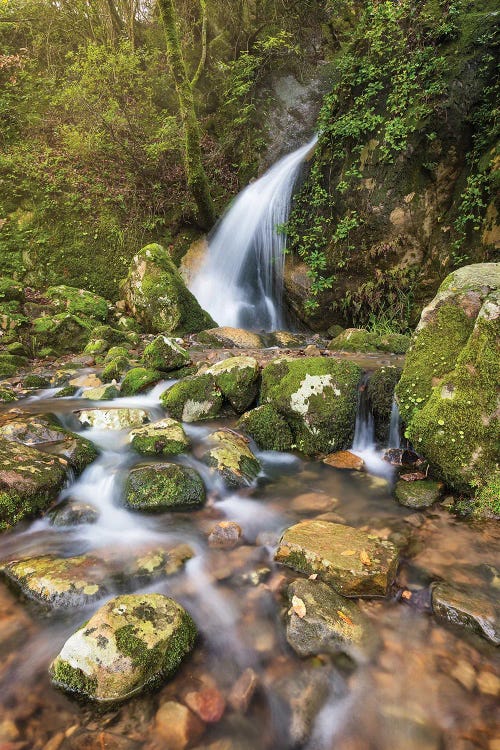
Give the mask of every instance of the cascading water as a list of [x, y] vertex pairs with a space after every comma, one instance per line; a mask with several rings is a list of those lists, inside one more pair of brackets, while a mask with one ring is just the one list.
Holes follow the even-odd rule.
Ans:
[[397, 402], [395, 398], [393, 398], [390, 420], [389, 441], [389, 448], [399, 449], [401, 446], [401, 418]]
[[288, 220], [293, 190], [302, 168], [303, 162], [317, 141], [316, 135], [310, 142], [280, 160], [259, 179], [252, 183], [240, 193], [215, 228], [210, 238], [207, 258], [190, 285], [191, 290], [201, 304], [219, 324], [250, 329], [277, 330], [287, 326], [282, 307], [284, 256], [286, 245], [286, 236], [277, 228]]

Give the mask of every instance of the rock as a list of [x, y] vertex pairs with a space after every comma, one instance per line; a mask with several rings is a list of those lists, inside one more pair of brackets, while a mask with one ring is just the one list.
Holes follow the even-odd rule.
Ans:
[[495, 645], [500, 645], [500, 609], [496, 592], [491, 591], [491, 597], [472, 588], [466, 588], [443, 582], [432, 586], [432, 608], [437, 619], [455, 626], [462, 627], [472, 631], [478, 633]]
[[45, 389], [50, 387], [50, 379], [44, 376], [38, 374], [32, 373], [22, 379], [21, 383], [23, 388], [28, 389]]
[[66, 526], [71, 526], [94, 523], [98, 520], [100, 513], [93, 505], [87, 503], [76, 501], [67, 501], [60, 504], [50, 511], [48, 515], [52, 525], [57, 527]]
[[185, 366], [189, 363], [190, 357], [187, 351], [177, 344], [175, 340], [163, 335], [155, 338], [151, 343], [146, 346], [141, 360], [145, 367], [165, 372], [169, 372]]
[[127, 308], [146, 330], [153, 333], [173, 333], [180, 334], [197, 332], [214, 325], [214, 321], [200, 306], [195, 298], [185, 285], [167, 250], [157, 244], [150, 244], [141, 249], [134, 258], [127, 278], [122, 285], [121, 289]]
[[294, 442], [292, 432], [285, 419], [274, 407], [269, 404], [264, 404], [242, 415], [238, 423], [238, 428], [250, 436], [256, 443], [260, 449], [265, 450], [288, 451], [292, 449]]
[[199, 342], [213, 348], [230, 348], [259, 349], [263, 348], [263, 342], [259, 335], [243, 329], [228, 327], [219, 327], [205, 330], [198, 334], [197, 338]]
[[385, 596], [395, 576], [398, 562], [398, 552], [394, 545], [389, 542], [351, 527], [322, 520], [307, 520], [290, 527], [282, 534], [275, 557], [276, 561], [307, 574], [318, 574], [319, 579], [330, 585], [339, 593], [345, 596]]
[[243, 713], [247, 711], [257, 688], [259, 680], [255, 671], [251, 668], [246, 668], [234, 684], [231, 689], [228, 699], [229, 704], [233, 710]]
[[227, 359], [212, 365], [206, 372], [213, 376], [217, 385], [236, 412], [240, 414], [250, 407], [257, 397], [260, 369], [256, 359], [248, 356], [240, 356]]
[[0, 530], [7, 529], [24, 518], [35, 515], [44, 510], [50, 505], [64, 486], [66, 479], [66, 462], [21, 444], [0, 438]]
[[338, 451], [340, 452], [333, 453], [327, 456], [323, 459], [323, 463], [337, 469], [362, 470], [364, 466], [364, 460], [350, 451]]
[[292, 333], [285, 331], [274, 331], [265, 335], [265, 343], [269, 346], [277, 346], [281, 348], [293, 349], [300, 348], [306, 344], [306, 337], [302, 334]]
[[111, 362], [117, 359], [124, 358], [128, 359], [130, 355], [128, 349], [123, 346], [115, 345], [108, 350], [104, 356], [104, 362], [107, 363]]
[[257, 476], [260, 470], [260, 463], [249, 448], [247, 439], [229, 429], [222, 429], [210, 434], [206, 440], [212, 445], [202, 454], [202, 460], [217, 473], [228, 487], [239, 488], [250, 485]]
[[367, 388], [368, 398], [374, 420], [375, 434], [376, 440], [382, 445], [387, 445], [389, 437], [391, 416], [395, 387], [401, 375], [402, 369], [392, 365], [388, 365], [379, 368], [372, 373], [368, 379]]
[[194, 469], [174, 464], [156, 464], [148, 466], [137, 466], [130, 471], [126, 484], [125, 495], [125, 505], [132, 510], [151, 512], [162, 512], [168, 510], [181, 510], [195, 508], [204, 504], [206, 497], [204, 485], [199, 475]]
[[113, 347], [130, 342], [132, 334], [120, 330], [108, 325], [98, 325], [93, 328], [88, 343], [84, 350], [86, 354], [94, 355], [103, 354], [108, 351]]
[[174, 455], [182, 453], [189, 447], [190, 443], [180, 423], [173, 419], [166, 418], [157, 422], [132, 430], [129, 436], [132, 447], [138, 452], [144, 455]]
[[17, 400], [17, 396], [15, 392], [9, 387], [5, 387], [0, 384], [0, 403], [11, 403]]
[[83, 424], [98, 430], [123, 430], [132, 427], [136, 427], [141, 425], [148, 420], [148, 415], [144, 410], [139, 409], [116, 408], [118, 409], [88, 409], [77, 412], [78, 419]]
[[309, 455], [345, 449], [351, 446], [354, 432], [357, 402], [357, 392], [362, 370], [355, 364], [348, 361], [337, 361], [331, 358], [314, 357], [292, 360], [283, 358], [273, 361], [264, 368], [262, 376], [261, 402], [271, 404], [286, 420], [293, 434], [296, 448]]
[[386, 450], [383, 457], [385, 461], [394, 466], [398, 466], [410, 469], [414, 469], [425, 464], [425, 462], [418, 454], [411, 450], [391, 448]]
[[24, 302], [25, 298], [24, 286], [19, 282], [7, 276], [0, 276], [0, 299], [2, 303], [5, 302], [16, 301], [22, 303]]
[[155, 724], [156, 731], [165, 742], [165, 747], [169, 750], [184, 750], [190, 747], [200, 739], [204, 732], [204, 725], [187, 707], [180, 703], [173, 701], [167, 701], [161, 705], [156, 715]]
[[99, 387], [89, 388], [82, 393], [81, 398], [87, 399], [93, 401], [103, 401], [115, 399], [120, 395], [120, 392], [115, 385], [104, 385]]
[[74, 352], [82, 352], [90, 337], [93, 325], [91, 320], [67, 313], [60, 313], [56, 315], [39, 317], [32, 321], [32, 335], [36, 340], [38, 349], [48, 347], [59, 355]]
[[108, 316], [108, 302], [102, 297], [89, 291], [68, 286], [62, 285], [51, 287], [45, 292], [45, 296], [49, 299], [57, 312], [61, 312], [66, 311], [74, 315], [105, 321]]
[[371, 333], [364, 329], [348, 328], [341, 333], [329, 343], [328, 349], [334, 351], [343, 351], [364, 352], [377, 351], [377, 346], [378, 338], [377, 334]]
[[401, 480], [397, 482], [394, 490], [397, 501], [403, 506], [416, 509], [426, 508], [430, 506], [439, 499], [442, 489], [442, 483], [425, 479], [415, 481], [409, 481]]
[[185, 694], [184, 701], [189, 708], [203, 721], [207, 723], [217, 723], [221, 719], [226, 707], [226, 704], [223, 696], [217, 688], [208, 686], [202, 686], [199, 690], [191, 691]]
[[301, 747], [306, 743], [312, 731], [315, 719], [334, 687], [331, 682], [328, 668], [303, 669], [282, 678], [273, 684], [275, 708], [283, 718], [283, 724], [286, 728], [288, 739], [285, 747]]
[[210, 532], [208, 539], [209, 546], [215, 548], [232, 549], [238, 545], [242, 536], [242, 529], [235, 521], [220, 521]]
[[205, 374], [188, 377], [176, 383], [163, 393], [160, 398], [162, 405], [173, 417], [184, 422], [192, 422], [215, 418], [220, 412], [223, 402], [223, 396], [212, 375]]
[[378, 636], [371, 623], [360, 611], [356, 604], [334, 592], [330, 587], [319, 581], [299, 579], [289, 585], [288, 592], [290, 607], [288, 612], [286, 636], [289, 644], [299, 656], [304, 657], [325, 653], [334, 654], [345, 653], [356, 661], [365, 662], [372, 658], [380, 645]]
[[151, 370], [141, 367], [137, 367], [129, 370], [122, 381], [120, 394], [122, 397], [135, 395], [151, 387], [163, 379], [163, 374], [156, 370]]
[[500, 262], [466, 266], [450, 274], [441, 285], [435, 298], [422, 312], [396, 393], [408, 437], [429, 462], [434, 473], [455, 491], [473, 494], [476, 487], [483, 488], [498, 471], [498, 443], [500, 439], [500, 423], [497, 416], [497, 391], [499, 376], [498, 338], [500, 313]]
[[156, 687], [175, 671], [186, 654], [192, 650], [196, 636], [196, 628], [189, 614], [173, 600], [159, 594], [122, 595], [110, 601], [101, 608], [78, 630], [65, 643], [60, 653], [52, 663], [49, 672], [52, 682], [65, 691], [103, 703], [123, 701], [147, 688]]
[[130, 367], [128, 357], [120, 356], [108, 361], [108, 362], [103, 369], [101, 375], [103, 382], [108, 383], [112, 381], [119, 381]]

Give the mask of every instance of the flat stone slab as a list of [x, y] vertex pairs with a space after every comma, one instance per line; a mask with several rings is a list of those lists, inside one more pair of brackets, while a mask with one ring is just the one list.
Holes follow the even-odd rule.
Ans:
[[439, 499], [443, 486], [441, 482], [424, 479], [420, 480], [412, 481], [401, 480], [396, 483], [395, 490], [395, 495], [398, 502], [403, 506], [416, 509], [426, 508], [430, 506]]
[[317, 574], [319, 579], [330, 585], [339, 593], [345, 596], [385, 596], [395, 576], [398, 563], [398, 552], [395, 546], [390, 542], [345, 525], [321, 520], [306, 520], [287, 529], [282, 535], [275, 556], [276, 561], [307, 574]]
[[148, 421], [148, 415], [144, 410], [138, 409], [117, 408], [115, 409], [91, 409], [83, 410], [77, 413], [78, 418], [81, 423], [99, 430], [121, 430], [133, 427], [137, 427]]
[[323, 459], [323, 463], [336, 469], [353, 470], [362, 470], [364, 466], [364, 462], [363, 459], [350, 451], [338, 451], [327, 456]]
[[432, 607], [436, 618], [444, 622], [473, 631], [481, 635], [495, 645], [500, 645], [500, 606], [498, 602], [498, 592], [492, 589], [491, 598], [482, 593], [443, 582], [432, 586]]

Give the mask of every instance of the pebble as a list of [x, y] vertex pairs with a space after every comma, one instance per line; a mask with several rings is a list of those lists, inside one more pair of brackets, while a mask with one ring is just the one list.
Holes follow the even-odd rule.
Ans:
[[180, 703], [173, 701], [167, 701], [161, 705], [156, 714], [155, 721], [156, 731], [165, 742], [165, 750], [184, 750], [198, 741], [204, 733], [204, 725], [196, 715], [188, 708]]
[[215, 723], [219, 721], [224, 713], [226, 705], [224, 697], [217, 688], [209, 687], [203, 687], [200, 690], [189, 692], [184, 696], [184, 700], [187, 706], [203, 721], [209, 723]]
[[477, 682], [479, 689], [481, 693], [496, 696], [500, 695], [500, 678], [494, 674], [490, 672], [486, 671], [481, 671], [477, 678]]
[[246, 713], [253, 697], [258, 684], [258, 677], [255, 671], [251, 668], [247, 668], [240, 676], [233, 686], [229, 695], [228, 702], [233, 709], [242, 713]]
[[239, 544], [242, 537], [242, 529], [235, 521], [221, 521], [213, 527], [209, 535], [208, 540], [209, 546], [216, 548], [231, 549], [235, 547]]

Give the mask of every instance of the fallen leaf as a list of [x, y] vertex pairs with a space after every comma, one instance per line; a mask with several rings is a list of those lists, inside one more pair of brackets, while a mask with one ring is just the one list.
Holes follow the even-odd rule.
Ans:
[[316, 573], [309, 575], [309, 580], [316, 580], [318, 578], [318, 574]]
[[361, 550], [359, 557], [362, 564], [367, 566], [371, 566], [372, 563], [370, 558], [365, 550]]
[[411, 591], [407, 590], [404, 590], [401, 595], [402, 598], [406, 600], [407, 600], [411, 599], [412, 595]]
[[292, 610], [298, 617], [302, 619], [306, 614], [306, 608], [303, 600], [298, 597], [294, 595], [292, 598]]
[[345, 621], [347, 624], [352, 625], [354, 624], [352, 620], [340, 610], [337, 610], [337, 613], [341, 619]]
[[342, 552], [341, 551], [341, 556], [351, 556], [356, 554], [356, 550], [346, 550]]

